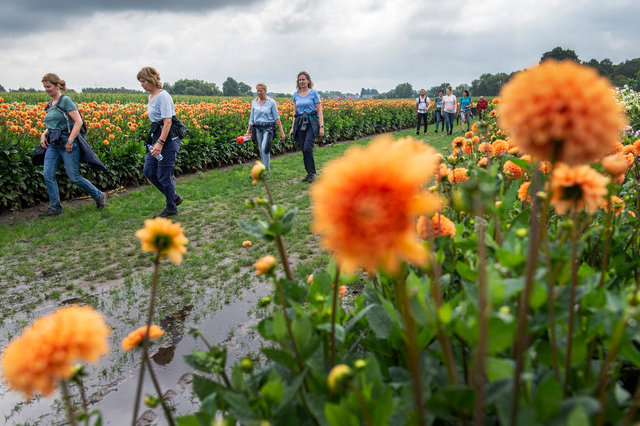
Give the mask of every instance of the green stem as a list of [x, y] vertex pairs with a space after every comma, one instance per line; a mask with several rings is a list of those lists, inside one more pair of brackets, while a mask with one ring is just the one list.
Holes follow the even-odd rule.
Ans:
[[604, 244], [602, 261], [600, 273], [600, 281], [598, 287], [600, 289], [604, 286], [605, 278], [605, 273], [608, 266], [610, 245], [611, 245], [611, 238], [613, 230], [612, 225], [612, 220], [614, 212], [614, 208], [611, 204], [613, 203], [609, 200], [610, 207], [610, 211], [607, 213], [605, 229], [605, 240]]
[[[455, 365], [455, 361], [451, 344], [443, 329], [437, 314], [434, 322], [436, 322], [436, 335], [443, 352], [443, 359], [447, 372], [449, 381], [451, 385], [457, 385], [457, 379]], [[443, 302], [442, 297], [442, 292], [440, 282], [440, 266], [437, 262], [435, 253], [430, 253], [431, 263], [431, 294], [436, 312], [439, 312]], [[435, 239], [433, 233], [428, 234], [430, 248], [434, 251], [435, 245]]]
[[79, 389], [83, 411], [85, 415], [84, 420], [85, 425], [88, 426], [89, 424], [88, 407], [88, 403], [86, 397], [86, 395], [81, 377], [78, 374], [78, 376], [74, 378], [74, 383], [75, 382]]
[[335, 333], [335, 326], [337, 306], [337, 302], [339, 290], [339, 283], [340, 269], [341, 268], [337, 267], [335, 279], [333, 285], [333, 298], [332, 302], [331, 323], [330, 348], [331, 347], [330, 365], [332, 368], [335, 364], [335, 354], [336, 350]]
[[60, 381], [60, 386], [63, 399], [69, 422], [71, 426], [76, 426], [77, 422], [74, 410], [72, 404], [70, 394], [67, 383], [64, 379]]
[[531, 185], [531, 193], [533, 198], [533, 202], [530, 225], [530, 236], [528, 257], [526, 266], [525, 281], [524, 289], [519, 298], [518, 303], [518, 316], [517, 337], [514, 356], [516, 364], [514, 374], [513, 396], [510, 423], [511, 426], [516, 426], [519, 404], [521, 375], [524, 365], [524, 354], [527, 344], [528, 311], [533, 285], [533, 278], [538, 262], [539, 250], [540, 226], [546, 226], [546, 224], [541, 225], [539, 221], [540, 201], [537, 195], [540, 185], [541, 173], [534, 161], [534, 172]]
[[411, 314], [406, 285], [406, 277], [403, 276], [398, 278], [396, 288], [398, 289], [399, 303], [399, 307], [405, 323], [407, 354], [407, 360], [409, 369], [412, 375], [412, 381], [415, 403], [416, 412], [418, 417], [417, 422], [418, 426], [425, 426], [425, 414], [423, 405], [422, 376], [420, 368], [419, 355], [419, 350], [416, 337], [415, 322]]
[[[479, 308], [478, 317], [479, 331], [478, 342], [472, 364], [472, 382], [475, 394], [474, 424], [479, 425], [483, 425], [485, 421], [486, 379], [485, 367], [488, 336], [488, 320], [490, 308], [487, 293], [486, 258], [485, 231], [484, 221], [480, 220], [478, 224], [478, 256], [479, 260], [478, 275], [478, 310]], [[474, 200], [474, 208], [476, 217], [480, 218], [484, 216], [481, 200], [476, 196]], [[494, 216], [497, 224], [497, 216], [494, 211]]]
[[569, 307], [567, 346], [565, 362], [565, 370], [563, 390], [563, 394], [566, 399], [568, 394], [571, 369], [572, 345], [574, 326], [574, 317], [575, 311], [574, 307], [575, 303], [575, 295], [577, 284], [577, 263], [578, 222], [577, 224], [578, 214], [575, 204], [572, 215], [573, 224], [571, 242], [571, 275], [570, 284]]
[[[551, 259], [548, 230], [548, 226], [544, 225], [540, 227], [541, 236], [540, 238], [544, 245], [545, 257], [545, 262], [547, 273], [547, 295], [549, 315], [549, 335], [554, 373], [555, 378], [559, 383], [560, 379], [559, 359], [557, 345], [555, 317], [555, 301], [556, 297], [555, 286], [555, 275], [552, 270]], [[548, 224], [550, 197], [546, 196], [544, 206], [541, 212], [541, 224]]]
[[627, 321], [626, 315], [621, 319], [619, 320], [614, 331], [608, 352], [599, 375], [596, 390], [600, 403], [601, 409], [598, 414], [596, 424], [600, 426], [604, 424], [606, 411], [606, 391], [610, 376], [610, 366], [617, 356], [619, 345], [624, 333]]
[[150, 328], [153, 316], [155, 300], [157, 289], [159, 270], [159, 264], [161, 257], [160, 253], [158, 253], [153, 264], [154, 268], [152, 280], [151, 290], [146, 327], [146, 332], [144, 337], [142, 346], [143, 348], [142, 361], [139, 374], [134, 406], [132, 422], [132, 426], [135, 426], [136, 424], [141, 397], [145, 371], [145, 364], [144, 359], [148, 356], [149, 336]]
[[351, 388], [355, 394], [358, 399], [362, 409], [363, 413], [364, 421], [364, 425], [368, 426], [372, 426], [374, 424], [365, 399], [361, 391], [356, 387], [352, 385]]
[[155, 374], [152, 368], [151, 363], [147, 355], [143, 361], [146, 362], [149, 372], [150, 378], [151, 376], [152, 381], [157, 393], [166, 418], [170, 426], [176, 426], [172, 416], [169, 408], [165, 401]]

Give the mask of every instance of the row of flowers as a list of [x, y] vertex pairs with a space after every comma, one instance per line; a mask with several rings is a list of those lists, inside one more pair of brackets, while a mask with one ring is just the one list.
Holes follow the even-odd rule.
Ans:
[[[251, 182], [265, 186], [265, 195], [245, 201], [256, 217], [238, 224], [249, 236], [273, 242], [278, 255], [257, 259], [255, 272], [273, 283], [274, 293], [258, 302], [265, 315], [256, 328], [264, 342], [259, 359], [245, 358], [228, 368], [225, 347], [209, 345], [200, 331], [191, 332], [208, 347], [184, 359], [195, 370], [193, 390], [202, 403], [197, 413], [179, 418], [178, 424], [298, 424], [302, 425], [473, 424], [633, 424], [640, 419], [640, 352], [637, 348], [640, 325], [640, 222], [636, 216], [640, 208], [640, 143], [631, 131], [624, 135], [625, 109], [607, 82], [590, 69], [571, 62], [548, 61], [514, 76], [494, 102], [490, 117], [462, 137], [454, 138], [449, 152], [443, 153], [410, 138], [395, 141], [389, 136], [378, 137], [366, 147], [351, 147], [344, 156], [327, 164], [311, 188], [313, 229], [334, 261], [309, 277], [294, 277], [283, 237], [291, 231], [297, 210], [276, 204], [259, 161], [251, 170]], [[147, 356], [159, 262], [164, 256], [179, 264], [187, 242], [178, 225], [150, 220], [137, 235], [156, 259], [147, 326], [141, 330], [143, 361]], [[61, 371], [46, 367], [40, 371], [50, 381], [70, 378], [73, 360], [82, 357], [67, 349], [69, 361]], [[33, 365], [49, 365], [60, 358], [41, 352]], [[162, 403], [169, 424], [174, 424], [171, 409], [164, 404], [159, 387], [153, 401]], [[24, 382], [9, 381], [16, 390], [48, 392], [49, 388], [24, 388]], [[8, 348], [2, 358], [5, 374], [19, 361], [6, 362]], [[345, 293], [351, 297], [349, 310], [343, 307]], [[536, 101], [523, 106], [522, 94]], [[97, 344], [90, 357], [102, 352], [103, 346]], [[565, 90], [574, 85], [584, 90]]]
[[[150, 124], [144, 103], [103, 103], [95, 102], [78, 102], [78, 107], [89, 129], [86, 138], [110, 173], [94, 172], [84, 165], [80, 165], [82, 174], [104, 191], [143, 182], [142, 169], [145, 152], [145, 143]], [[179, 174], [248, 161], [258, 156], [257, 148], [253, 143], [239, 144], [233, 141], [246, 131], [250, 112], [250, 103], [245, 99], [236, 98], [194, 103], [176, 102], [176, 114], [185, 124], [188, 134], [182, 145], [175, 170]], [[45, 101], [30, 105], [25, 102], [6, 102], [0, 97], [0, 181], [4, 183], [0, 189], [0, 208], [12, 208], [34, 204], [46, 198], [46, 191], [38, 169], [31, 164], [31, 156], [44, 130]], [[325, 144], [408, 127], [414, 120], [412, 102], [404, 100], [384, 101], [327, 101], [323, 102], [325, 118], [325, 135], [318, 143]], [[286, 135], [290, 128], [295, 107], [291, 100], [278, 100], [278, 105]], [[58, 176], [62, 199], [78, 195], [79, 189], [70, 183], [61, 171]], [[277, 140], [271, 149], [274, 154], [295, 150], [298, 143], [288, 138], [284, 141]]]

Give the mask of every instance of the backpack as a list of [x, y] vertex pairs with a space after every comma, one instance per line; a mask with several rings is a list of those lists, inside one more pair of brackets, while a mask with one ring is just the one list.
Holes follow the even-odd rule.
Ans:
[[[53, 100], [48, 102], [45, 108], [45, 112], [48, 112], [52, 108], [54, 108], [60, 112], [65, 117], [67, 124], [67, 128], [70, 134], [71, 131], [70, 120], [67, 110], [66, 111], [59, 106], [60, 102], [65, 95], [61, 95], [56, 104], [52, 105]], [[81, 115], [80, 115], [82, 123], [82, 125], [80, 130], [79, 135], [84, 138], [87, 133], [87, 128], [86, 124]], [[78, 111], [79, 114], [81, 113]]]

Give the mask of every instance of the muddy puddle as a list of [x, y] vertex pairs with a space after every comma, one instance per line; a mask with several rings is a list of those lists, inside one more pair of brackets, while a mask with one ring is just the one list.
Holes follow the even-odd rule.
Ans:
[[[151, 349], [153, 367], [165, 396], [175, 408], [176, 416], [191, 413], [197, 410], [199, 403], [191, 390], [192, 370], [181, 358], [195, 349], [205, 349], [203, 344], [186, 333], [191, 326], [197, 326], [211, 344], [224, 344], [228, 349], [228, 365], [250, 352], [258, 352], [260, 343], [257, 334], [252, 328], [259, 320], [254, 309], [258, 300], [271, 292], [271, 286], [264, 282], [252, 279], [251, 288], [242, 292], [229, 303], [222, 305], [212, 313], [208, 299], [221, 296], [212, 291], [167, 315], [159, 308], [159, 325], [167, 332]], [[122, 302], [110, 300], [107, 288], [96, 294], [97, 300], [103, 300], [104, 309], [99, 308], [114, 331], [110, 339], [110, 353], [95, 366], [88, 366], [85, 386], [91, 410], [99, 409], [103, 416], [103, 424], [110, 425], [130, 424], [137, 383], [139, 352], [124, 353], [120, 346], [121, 339], [130, 331], [138, 327], [139, 315], [126, 312], [131, 307], [122, 307]], [[57, 391], [53, 396], [25, 402], [21, 394], [8, 390], [0, 381], [0, 424], [56, 425], [65, 423], [65, 413]], [[4, 346], [14, 332], [22, 328], [23, 324], [58, 308], [59, 304], [50, 303], [29, 314], [29, 318], [14, 317], [13, 321], [3, 324], [0, 340]], [[151, 409], [141, 404], [138, 425], [166, 425], [161, 406]], [[145, 377], [144, 394], [155, 394], [148, 372]], [[81, 303], [82, 300], [69, 299], [67, 303]], [[71, 391], [75, 396], [79, 394], [72, 384]]]

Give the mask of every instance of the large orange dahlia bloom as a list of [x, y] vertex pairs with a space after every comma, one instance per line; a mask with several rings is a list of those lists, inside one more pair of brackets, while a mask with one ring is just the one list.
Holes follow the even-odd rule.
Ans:
[[609, 179], [599, 173], [589, 166], [585, 165], [570, 167], [564, 164], [560, 164], [553, 170], [550, 187], [551, 197], [551, 202], [558, 214], [565, 214], [570, 210], [576, 209], [580, 210], [584, 209], [591, 214], [595, 213], [602, 204], [607, 194], [607, 184]]
[[498, 106], [500, 114], [499, 125], [506, 129], [523, 152], [529, 153], [539, 160], [560, 161], [572, 165], [596, 161], [612, 151], [614, 142], [618, 137], [625, 123], [623, 111], [608, 80], [597, 73], [593, 68], [581, 65], [569, 60], [563, 61], [548, 60], [539, 65], [518, 73], [501, 90], [502, 103]]
[[158, 218], [145, 220], [145, 227], [137, 231], [134, 235], [140, 240], [142, 251], [146, 251], [159, 253], [162, 258], [166, 256], [175, 264], [181, 264], [183, 255], [187, 252], [185, 245], [189, 242], [184, 234], [183, 229], [179, 223], [175, 223], [168, 219], [160, 217], [156, 217]]
[[52, 394], [59, 380], [70, 378], [74, 364], [78, 361], [97, 362], [100, 357], [108, 353], [109, 348], [107, 338], [111, 331], [106, 325], [101, 314], [90, 307], [84, 306], [68, 306], [39, 318], [19, 336], [11, 341], [2, 354], [1, 364], [4, 376], [11, 389], [23, 392], [28, 399], [37, 392], [45, 396]]
[[325, 167], [319, 181], [310, 189], [313, 206], [313, 231], [321, 236], [321, 243], [324, 248], [332, 252], [342, 269], [348, 272], [356, 272], [360, 266], [371, 272], [381, 267], [390, 272], [397, 271], [401, 263], [406, 260], [415, 264], [424, 264], [427, 259], [427, 251], [417, 238], [414, 224], [418, 215], [431, 213], [440, 208], [441, 201], [438, 196], [424, 192], [424, 185], [432, 178], [438, 158], [434, 149], [410, 138], [394, 142], [391, 136], [382, 136], [377, 138], [366, 147], [351, 147], [343, 157], [332, 161]]

